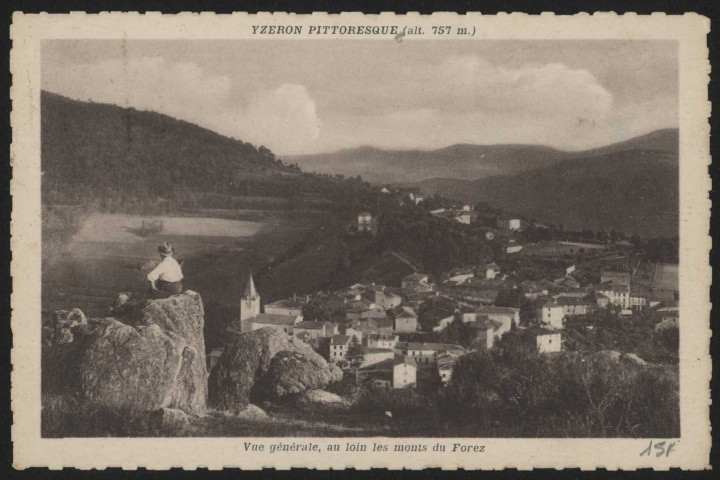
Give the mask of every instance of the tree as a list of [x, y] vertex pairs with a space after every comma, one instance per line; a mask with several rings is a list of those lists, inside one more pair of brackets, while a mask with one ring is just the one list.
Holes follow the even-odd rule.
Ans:
[[347, 351], [346, 358], [350, 368], [357, 369], [361, 366], [364, 360], [364, 355], [362, 347], [359, 342], [356, 336], [353, 336]]
[[322, 322], [329, 321], [331, 313], [327, 306], [322, 301], [316, 297], [314, 297], [307, 303], [302, 308], [303, 319], [307, 321], [317, 321]]

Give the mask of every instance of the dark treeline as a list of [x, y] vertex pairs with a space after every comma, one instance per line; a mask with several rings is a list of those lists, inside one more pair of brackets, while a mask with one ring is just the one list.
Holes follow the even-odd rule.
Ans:
[[43, 179], [42, 186], [43, 204], [84, 204], [111, 211], [132, 210], [139, 208], [170, 210], [179, 207], [203, 207], [208, 200], [197, 192], [231, 196], [279, 197], [286, 198], [309, 195], [344, 203], [361, 202], [369, 186], [358, 177], [351, 178], [303, 173], [297, 166], [285, 163], [264, 146], [258, 147], [164, 115], [109, 105], [75, 101], [43, 91], [41, 143]]

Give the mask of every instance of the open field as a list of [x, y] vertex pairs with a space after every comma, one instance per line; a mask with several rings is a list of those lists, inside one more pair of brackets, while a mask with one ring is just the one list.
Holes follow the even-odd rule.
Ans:
[[[325, 215], [315, 212], [295, 212], [292, 217], [279, 212], [250, 211], [251, 220], [237, 219], [242, 212], [235, 211], [235, 218], [222, 218], [189, 215], [179, 216], [148, 216], [94, 213], [87, 216], [72, 235], [60, 235], [56, 224], [53, 233], [44, 237], [43, 288], [43, 312], [49, 312], [61, 308], [80, 307], [92, 315], [106, 315], [118, 292], [146, 292], [148, 287], [144, 276], [158, 262], [157, 245], [164, 241], [172, 242], [177, 258], [183, 261], [184, 287], [201, 292], [206, 303], [218, 302], [235, 304], [249, 273], [275, 260], [323, 223]], [[161, 231], [147, 235], [139, 233], [143, 220], [148, 223], [162, 221]]]

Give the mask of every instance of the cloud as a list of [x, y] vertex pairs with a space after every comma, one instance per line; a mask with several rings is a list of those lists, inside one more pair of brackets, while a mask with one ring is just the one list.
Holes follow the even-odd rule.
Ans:
[[212, 73], [191, 62], [168, 62], [160, 57], [141, 57], [129, 59], [112, 59], [99, 62], [67, 65], [43, 72], [43, 88], [75, 99], [114, 104], [162, 113], [197, 124], [245, 141], [265, 145], [274, 150], [284, 152], [306, 148], [318, 137], [320, 126], [315, 104], [303, 85], [284, 84], [277, 88], [250, 92], [236, 92], [231, 77]]
[[304, 86], [295, 84], [284, 84], [276, 89], [258, 92], [252, 96], [248, 106], [244, 113], [245, 119], [242, 130], [257, 141], [271, 146], [281, 152], [296, 149], [303, 149], [316, 140], [320, 133], [320, 121], [316, 112], [316, 106]]
[[561, 63], [529, 64], [514, 68], [498, 66], [479, 56], [451, 56], [441, 62], [420, 71], [405, 71], [410, 83], [422, 89], [424, 102], [439, 110], [459, 112], [475, 112], [479, 111], [524, 113], [530, 115], [584, 117], [603, 117], [612, 107], [614, 96], [587, 70], [571, 68]]

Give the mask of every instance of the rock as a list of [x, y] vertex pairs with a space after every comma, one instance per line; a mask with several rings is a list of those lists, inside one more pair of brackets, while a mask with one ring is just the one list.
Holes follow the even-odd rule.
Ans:
[[318, 389], [328, 384], [342, 379], [342, 372], [338, 367], [328, 364], [323, 358], [316, 354], [312, 355], [291, 351], [280, 351], [272, 360], [267, 372], [257, 386], [261, 395], [268, 398], [276, 398], [291, 394], [299, 394], [311, 389]]
[[76, 308], [69, 311], [65, 310], [56, 311], [51, 319], [43, 326], [42, 335], [42, 342], [43, 346], [63, 345], [73, 342], [74, 338], [73, 332], [78, 329], [87, 328], [88, 322], [86, 315], [80, 309]]
[[205, 413], [207, 400], [207, 374], [205, 361], [203, 327], [204, 323], [202, 301], [194, 291], [164, 299], [146, 301], [137, 313], [140, 320], [137, 324], [124, 323], [114, 318], [92, 319], [85, 324], [80, 323], [73, 327], [74, 339], [64, 338], [63, 342], [44, 347], [42, 369], [43, 392], [66, 392], [113, 409], [129, 408], [142, 411], [163, 408], [179, 409], [192, 414]]
[[347, 403], [343, 398], [336, 394], [322, 390], [316, 389], [305, 391], [299, 399], [303, 403], [329, 405], [343, 405]]
[[627, 353], [623, 355], [623, 359], [624, 359], [636, 365], [643, 366], [647, 365], [648, 363], [633, 353]]
[[[208, 385], [209, 401], [212, 406], [220, 410], [242, 411], [249, 404], [251, 397], [262, 400], [266, 394], [273, 396], [291, 391], [299, 393], [306, 388], [322, 388], [327, 382], [342, 378], [342, 373], [338, 368], [329, 364], [308, 345], [299, 340], [290, 338], [284, 333], [268, 327], [242, 334], [233, 333], [210, 376]], [[293, 367], [304, 377], [299, 381], [289, 378]], [[280, 356], [272, 367], [271, 378], [263, 379], [270, 369], [272, 361], [281, 352], [289, 352]], [[302, 354], [298, 357], [288, 356], [289, 353]], [[316, 371], [309, 371], [311, 367]]]
[[148, 426], [154, 432], [164, 436], [168, 436], [179, 435], [187, 431], [190, 427], [190, 422], [186, 413], [181, 410], [166, 408], [160, 408], [151, 412], [148, 416]]
[[55, 328], [72, 328], [81, 325], [87, 324], [88, 322], [86, 315], [79, 308], [75, 308], [69, 311], [63, 310], [56, 311], [53, 316], [52, 325]]
[[248, 404], [248, 406], [243, 410], [237, 413], [236, 416], [239, 418], [250, 420], [260, 420], [268, 418], [268, 414], [264, 410], [257, 406], [253, 404]]
[[621, 357], [621, 353], [617, 351], [607, 350], [602, 350], [595, 353], [595, 357], [599, 358], [606, 361], [614, 363], [618, 363]]

